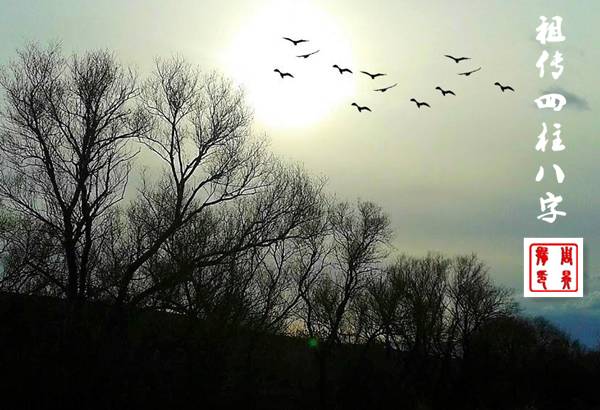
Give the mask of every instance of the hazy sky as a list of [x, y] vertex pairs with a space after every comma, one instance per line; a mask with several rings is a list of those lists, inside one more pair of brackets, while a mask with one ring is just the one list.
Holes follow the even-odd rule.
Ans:
[[[142, 75], [150, 69], [156, 56], [182, 55], [205, 70], [220, 70], [244, 87], [256, 117], [255, 132], [268, 134], [274, 151], [288, 160], [302, 162], [312, 173], [328, 177], [328, 189], [344, 199], [363, 198], [379, 203], [390, 214], [396, 234], [394, 245], [399, 250], [419, 255], [431, 250], [452, 254], [476, 252], [490, 265], [495, 280], [522, 293], [522, 237], [585, 237], [585, 298], [577, 300], [539, 300], [523, 302], [526, 313], [546, 315], [589, 344], [600, 338], [600, 229], [598, 175], [598, 121], [600, 52], [598, 47], [600, 6], [595, 0], [561, 1], [396, 1], [212, 1], [116, 0], [104, 1], [56, 0], [52, 1], [0, 0], [0, 64], [5, 64], [26, 41], [61, 40], [67, 53], [108, 47], [125, 63], [136, 66]], [[535, 64], [544, 47], [534, 39], [540, 15], [563, 17], [564, 43], [546, 45], [547, 51], [561, 50], [566, 70], [556, 82], [549, 74], [540, 80]], [[540, 153], [533, 150], [543, 121], [561, 123], [566, 151]], [[549, 190], [564, 197], [560, 208], [569, 214], [551, 225], [538, 221], [539, 197]], [[560, 112], [538, 110], [532, 101], [548, 90], [558, 90], [568, 97], [567, 107]], [[563, 185], [557, 185], [550, 165], [557, 162], [567, 174]], [[333, 63], [355, 70], [355, 75], [342, 77], [332, 68]], [[459, 65], [443, 57], [446, 53], [473, 57]], [[361, 70], [388, 73], [377, 81], [356, 73]], [[517, 92], [501, 94], [493, 82], [513, 85]], [[359, 114], [349, 105], [353, 102], [370, 106], [373, 112]], [[310, 42], [294, 47], [280, 37], [307, 38]], [[457, 96], [442, 98], [434, 88], [440, 86], [454, 90]], [[294, 74], [296, 78], [282, 80], [272, 70], [277, 67]], [[428, 101], [433, 108], [417, 110], [409, 98]], [[546, 168], [546, 177], [539, 184], [533, 180], [540, 164]], [[468, 77], [456, 76], [458, 72], [482, 66], [483, 70]], [[398, 86], [381, 95], [371, 90], [398, 82]], [[321, 51], [305, 61], [294, 56], [316, 50]]]

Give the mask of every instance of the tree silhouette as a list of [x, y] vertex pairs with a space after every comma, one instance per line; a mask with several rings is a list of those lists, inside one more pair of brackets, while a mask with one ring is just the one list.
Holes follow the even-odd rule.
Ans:
[[324, 253], [331, 259], [328, 267], [316, 282], [312, 290], [304, 294], [305, 309], [304, 320], [309, 337], [319, 340], [316, 356], [319, 368], [319, 387], [322, 406], [326, 406], [328, 401], [327, 370], [328, 363], [335, 347], [350, 338], [355, 330], [351, 328], [351, 307], [354, 300], [367, 285], [377, 271], [378, 265], [386, 255], [385, 245], [388, 243], [391, 233], [389, 226], [389, 220], [380, 207], [370, 202], [359, 201], [354, 209], [349, 203], [345, 202], [332, 205], [329, 214], [329, 221], [331, 229], [330, 250]]
[[481, 326], [497, 318], [509, 316], [516, 312], [516, 305], [512, 299], [510, 290], [493, 284], [490, 279], [485, 264], [478, 259], [476, 255], [457, 257], [454, 261], [449, 285], [450, 313], [449, 338], [457, 338], [456, 346], [461, 350], [457, 353], [463, 355], [467, 353], [471, 337]]
[[42, 50], [33, 44], [18, 53], [17, 57], [0, 76], [0, 86], [4, 90], [0, 151], [3, 165], [0, 171], [0, 196], [9, 210], [41, 223], [46, 232], [62, 245], [64, 268], [46, 275], [58, 287], [71, 303], [85, 300], [96, 251], [94, 243], [103, 233], [103, 222], [109, 209], [122, 200], [133, 154], [128, 147], [128, 140], [139, 137], [148, 131], [147, 121], [132, 105], [138, 91], [135, 75], [118, 64], [110, 53], [102, 51], [91, 52], [65, 60], [57, 46]]

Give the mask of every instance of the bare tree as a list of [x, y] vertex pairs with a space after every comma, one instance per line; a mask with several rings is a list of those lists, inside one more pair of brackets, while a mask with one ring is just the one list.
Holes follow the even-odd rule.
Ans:
[[359, 201], [355, 207], [345, 202], [332, 205], [329, 214], [329, 220], [331, 232], [330, 239], [331, 250], [328, 254], [331, 261], [311, 290], [303, 295], [305, 307], [304, 312], [305, 326], [310, 336], [319, 340], [316, 356], [319, 368], [319, 387], [322, 406], [327, 404], [327, 364], [335, 346], [352, 338], [358, 331], [353, 326], [351, 306], [377, 272], [381, 261], [387, 256], [387, 245], [391, 236], [389, 219], [378, 206], [370, 202]]
[[0, 215], [0, 290], [14, 293], [27, 294], [39, 294], [55, 296], [63, 295], [64, 285], [56, 279], [56, 272], [63, 267], [64, 256], [62, 248], [53, 235], [48, 231], [46, 226], [35, 219], [30, 217], [19, 217], [5, 213]]
[[[157, 61], [154, 77], [144, 85], [143, 102], [145, 109], [154, 122], [153, 131], [142, 138], [141, 142], [159, 158], [166, 169], [162, 178], [156, 183], [142, 187], [133, 216], [139, 218], [150, 216], [154, 226], [147, 227], [154, 232], [142, 233], [146, 236], [125, 268], [118, 292], [118, 302], [122, 303], [129, 299], [129, 288], [138, 269], [158, 251], [168, 238], [198, 214], [211, 207], [256, 192], [260, 187], [259, 178], [263, 171], [261, 167], [265, 160], [265, 154], [262, 143], [250, 143], [250, 116], [243, 102], [241, 92], [234, 90], [230, 84], [214, 75], [200, 79], [198, 71], [179, 58], [165, 62]], [[154, 291], [147, 290], [148, 295]]]
[[117, 297], [119, 303], [137, 304], [156, 293], [188, 279], [171, 275], [155, 276], [148, 283], [139, 268], [160, 252], [167, 240], [180, 229], [202, 214], [211, 214], [221, 235], [190, 262], [196, 269], [223, 263], [237, 253], [259, 246], [266, 246], [292, 235], [300, 225], [314, 218], [315, 210], [319, 207], [321, 184], [314, 182], [299, 169], [287, 169], [266, 152], [264, 141], [253, 139], [251, 132], [251, 116], [243, 101], [243, 95], [226, 80], [215, 74], [201, 76], [199, 72], [181, 59], [176, 58], [168, 61], [157, 61], [154, 77], [145, 84], [143, 96], [145, 109], [154, 120], [154, 130], [141, 140], [163, 163], [165, 171], [158, 183], [143, 186], [138, 199], [129, 213], [131, 232], [134, 236], [135, 253], [125, 267]]
[[321, 209], [317, 217], [302, 226], [300, 236], [280, 241], [269, 247], [266, 257], [262, 259], [256, 274], [256, 286], [253, 296], [254, 303], [259, 314], [258, 321], [263, 328], [274, 330], [282, 330], [287, 331], [301, 315], [300, 309], [303, 295], [310, 291], [326, 267], [328, 250], [325, 246], [328, 230], [325, 212]]
[[129, 139], [143, 135], [147, 130], [147, 123], [132, 103], [137, 95], [136, 79], [134, 73], [121, 67], [110, 53], [103, 51], [91, 52], [65, 60], [58, 45], [42, 50], [33, 44], [18, 52], [18, 57], [0, 75], [0, 86], [5, 93], [0, 122], [0, 153], [2, 164], [0, 171], [0, 197], [10, 211], [33, 223], [61, 246], [63, 268], [40, 273], [72, 302], [85, 300], [96, 251], [95, 242], [102, 234], [104, 221], [107, 211], [122, 199], [134, 153], [128, 147]]
[[372, 342], [379, 340], [383, 343], [387, 354], [390, 355], [393, 348], [398, 349], [399, 347], [396, 335], [396, 326], [402, 322], [402, 313], [400, 309], [400, 302], [401, 290], [396, 288], [391, 281], [391, 273], [393, 270], [388, 268], [384, 271], [383, 275], [370, 283], [362, 298], [362, 316], [356, 320], [362, 322], [360, 329], [363, 332], [359, 340], [365, 343], [365, 350], [369, 348]]
[[460, 256], [454, 259], [451, 267], [452, 271], [449, 280], [449, 309], [448, 337], [449, 343], [457, 347], [457, 354], [466, 355], [472, 335], [485, 324], [500, 317], [509, 316], [516, 312], [516, 305], [512, 297], [512, 292], [507, 288], [495, 285], [489, 276], [487, 266], [474, 255]]
[[355, 210], [346, 202], [333, 205], [330, 211], [329, 219], [331, 226], [331, 250], [330, 254], [331, 262], [327, 275], [323, 277], [315, 289], [314, 300], [309, 297], [307, 303], [314, 310], [313, 323], [308, 323], [307, 327], [312, 327], [315, 335], [320, 337], [325, 345], [332, 345], [340, 342], [349, 307], [353, 299], [367, 284], [377, 270], [379, 264], [387, 254], [385, 246], [388, 242], [391, 235], [388, 218], [378, 206], [370, 202], [359, 202]]
[[389, 268], [388, 275], [393, 292], [389, 294], [398, 298], [395, 318], [392, 322], [392, 334], [388, 335], [398, 350], [406, 350], [414, 354], [416, 358], [423, 359], [436, 352], [441, 342], [444, 330], [445, 301], [449, 260], [440, 255], [430, 254], [422, 258], [402, 256]]
[[300, 293], [313, 279], [318, 269], [318, 242], [323, 236], [323, 202], [320, 185], [314, 182], [298, 168], [280, 168], [278, 179], [259, 192], [199, 213], [166, 241], [159, 251], [139, 269], [134, 295], [145, 295], [146, 302], [158, 307], [175, 311], [197, 319], [209, 320], [225, 324], [233, 321], [270, 330], [284, 329], [292, 318], [300, 301]]

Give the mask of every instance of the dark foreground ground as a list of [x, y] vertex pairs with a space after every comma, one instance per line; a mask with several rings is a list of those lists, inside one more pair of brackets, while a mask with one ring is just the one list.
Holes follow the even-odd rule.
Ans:
[[[150, 311], [129, 313], [124, 325], [112, 326], [108, 307], [97, 304], [87, 307], [77, 335], [65, 342], [65, 307], [62, 301], [51, 298], [0, 295], [0, 408], [5, 409], [105, 409], [138, 408], [161, 409], [201, 408], [278, 409], [453, 409], [600, 409], [600, 355], [593, 351], [584, 351], [560, 332], [543, 322], [533, 323], [518, 319], [499, 321], [480, 333], [470, 349], [469, 357], [442, 364], [435, 358], [415, 358], [412, 354], [389, 351], [380, 346], [342, 346], [335, 351], [324, 370], [317, 365], [318, 348], [310, 348], [305, 339], [266, 334], [238, 327], [188, 321], [174, 315]], [[324, 371], [326, 382], [318, 383]]]

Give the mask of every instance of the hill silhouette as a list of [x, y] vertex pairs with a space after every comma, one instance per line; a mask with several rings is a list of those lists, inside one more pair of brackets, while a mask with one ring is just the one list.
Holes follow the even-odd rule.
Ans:
[[[183, 406], [214, 408], [298, 409], [319, 407], [317, 385], [318, 369], [306, 337], [271, 335], [242, 328], [222, 328], [213, 324], [192, 322], [175, 314], [149, 310], [131, 311], [127, 329], [116, 343], [105, 329], [111, 306], [93, 302], [85, 307], [86, 324], [78, 338], [82, 342], [77, 365], [71, 368], [60, 360], [60, 343], [66, 308], [65, 301], [51, 297], [36, 297], [2, 293], [0, 297], [0, 362], [7, 377], [0, 388], [4, 403], [14, 403], [9, 408], [46, 408], [60, 403], [65, 408], [81, 406], [92, 409], [132, 407], [143, 408], [173, 408]], [[561, 333], [544, 321], [507, 318], [491, 322], [475, 339], [468, 359], [454, 359], [445, 366], [435, 358], [421, 359], [417, 364], [408, 352], [389, 352], [381, 344], [365, 350], [365, 345], [345, 345], [337, 352], [330, 366], [328, 387], [332, 392], [331, 408], [386, 408], [402, 403], [402, 408], [494, 408], [578, 409], [593, 408], [598, 405], [594, 382], [599, 374], [600, 357], [597, 352], [586, 352], [578, 348]], [[549, 384], [561, 387], [548, 389]]]

